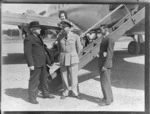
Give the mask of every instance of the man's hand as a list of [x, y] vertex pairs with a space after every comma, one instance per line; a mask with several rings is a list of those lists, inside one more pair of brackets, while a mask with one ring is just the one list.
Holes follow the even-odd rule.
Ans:
[[98, 53], [96, 56], [98, 59], [100, 57]]
[[34, 66], [30, 66], [29, 69], [31, 70], [35, 70]]
[[108, 68], [102, 67], [102, 71], [106, 71], [107, 69]]
[[107, 57], [107, 52], [103, 52], [103, 56], [106, 57]]

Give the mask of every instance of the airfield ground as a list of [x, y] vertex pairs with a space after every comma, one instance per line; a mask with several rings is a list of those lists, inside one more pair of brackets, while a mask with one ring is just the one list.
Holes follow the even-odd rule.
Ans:
[[[83, 99], [82, 101], [72, 97], [69, 97], [63, 100], [60, 99], [61, 93], [60, 91], [54, 92], [55, 99], [43, 99], [39, 97], [36, 99], [39, 101], [39, 105], [29, 104], [27, 97], [27, 92], [29, 76], [29, 70], [27, 67], [26, 62], [24, 58], [23, 51], [23, 40], [15, 41], [6, 41], [2, 42], [2, 78], [1, 76], [2, 84], [1, 94], [2, 99], [1, 104], [2, 111], [144, 111], [145, 109], [144, 78], [144, 55], [132, 55], [128, 54], [127, 50], [127, 46], [129, 42], [129, 39], [125, 40], [123, 39], [115, 43], [115, 50], [113, 62], [112, 74], [111, 78], [113, 94], [114, 94], [114, 101], [111, 105], [107, 106], [98, 106], [99, 99], [103, 97], [101, 90], [100, 84], [99, 79], [100, 81], [99, 73], [97, 67], [97, 58], [96, 58], [79, 71], [79, 82], [80, 92]], [[46, 43], [49, 47], [51, 43], [50, 41]]]

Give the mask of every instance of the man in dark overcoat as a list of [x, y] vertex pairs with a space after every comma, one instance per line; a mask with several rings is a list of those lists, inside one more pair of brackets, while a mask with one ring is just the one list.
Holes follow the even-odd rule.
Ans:
[[38, 21], [34, 21], [30, 23], [29, 29], [31, 32], [31, 34], [26, 37], [24, 41], [24, 53], [27, 63], [28, 66], [30, 71], [30, 75], [29, 84], [28, 88], [29, 102], [34, 104], [38, 104], [38, 101], [36, 100], [38, 93], [38, 89], [39, 83], [40, 83], [42, 94], [44, 99], [45, 98], [54, 98], [54, 96], [49, 94], [49, 92], [47, 78], [49, 75], [46, 68], [47, 68], [46, 63], [46, 55], [43, 41], [42, 40], [39, 36], [40, 35], [40, 31], [41, 29]]
[[102, 41], [100, 46], [99, 59], [98, 65], [99, 67], [100, 75], [100, 79], [102, 91], [104, 97], [99, 104], [100, 106], [109, 105], [113, 102], [113, 97], [111, 85], [111, 81], [110, 77], [112, 65], [112, 61], [114, 49], [114, 43], [113, 39], [107, 37], [107, 36], [109, 33], [106, 25], [102, 25], [100, 28], [102, 36]]

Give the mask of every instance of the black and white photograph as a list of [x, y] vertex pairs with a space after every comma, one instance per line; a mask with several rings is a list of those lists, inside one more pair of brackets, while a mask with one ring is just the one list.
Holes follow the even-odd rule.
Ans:
[[115, 111], [128, 112], [144, 112], [146, 107], [145, 90], [145, 58], [146, 52], [145, 43], [146, 39], [145, 34], [145, 13], [146, 9], [145, 4], [139, 2], [136, 0], [137, 2], [131, 3], [72, 3], [35, 3], [9, 3], [5, 2], [1, 4], [1, 75], [1, 109], [3, 112], [16, 111], [86, 111], [111, 112]]

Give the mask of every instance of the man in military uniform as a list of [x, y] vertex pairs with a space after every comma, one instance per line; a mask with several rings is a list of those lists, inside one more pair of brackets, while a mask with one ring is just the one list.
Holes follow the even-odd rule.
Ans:
[[113, 103], [113, 96], [111, 86], [111, 82], [110, 75], [112, 66], [112, 62], [114, 47], [114, 43], [113, 39], [107, 37], [107, 35], [110, 33], [107, 31], [107, 27], [106, 25], [102, 25], [100, 28], [102, 35], [103, 38], [101, 43], [99, 55], [99, 65], [98, 63], [99, 67], [100, 75], [100, 79], [102, 91], [104, 97], [100, 103], [99, 104], [100, 106], [109, 105], [110, 105], [112, 101]]
[[70, 30], [72, 26], [69, 22], [64, 21], [60, 24], [62, 24], [62, 30], [59, 34], [57, 39], [58, 41], [58, 49], [60, 53], [60, 58], [61, 74], [62, 78], [63, 86], [64, 91], [61, 97], [61, 99], [62, 99], [66, 98], [69, 94], [69, 82], [70, 80], [71, 84], [72, 95], [79, 99], [80, 99], [79, 93], [78, 90], [78, 68], [79, 58], [78, 56], [82, 48], [81, 42], [80, 41], [80, 37], [72, 32]]
[[39, 36], [40, 34], [40, 26], [38, 21], [34, 21], [30, 23], [30, 28], [31, 34], [26, 37], [24, 41], [24, 53], [28, 66], [30, 70], [29, 89], [28, 87], [29, 102], [34, 104], [38, 104], [38, 101], [36, 100], [38, 92], [38, 86], [40, 82], [43, 98], [54, 98], [54, 96], [50, 95], [49, 94], [49, 89], [48, 85], [47, 78], [49, 75], [46, 68], [46, 55], [43, 41], [42, 40]]

